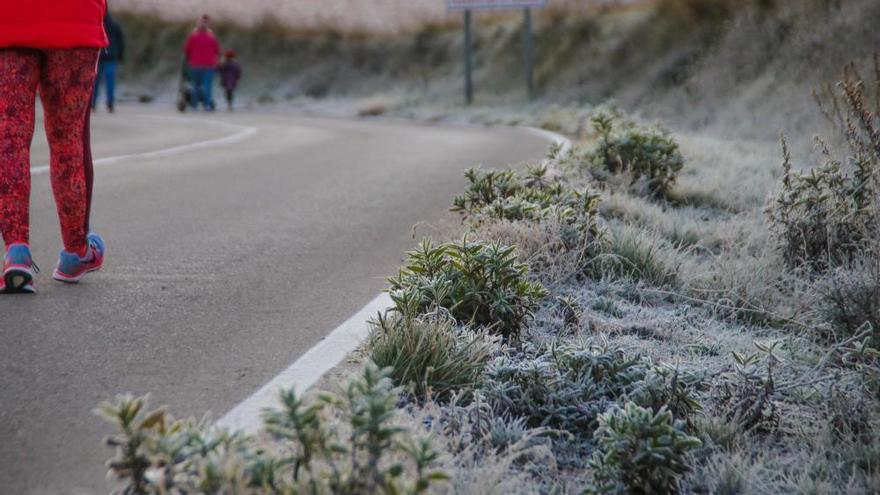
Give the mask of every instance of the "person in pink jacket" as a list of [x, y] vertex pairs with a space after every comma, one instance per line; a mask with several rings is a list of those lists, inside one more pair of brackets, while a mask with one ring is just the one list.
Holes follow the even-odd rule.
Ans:
[[188, 67], [193, 78], [195, 93], [194, 104], [197, 108], [200, 101], [204, 109], [213, 111], [215, 107], [213, 96], [213, 88], [214, 76], [221, 52], [220, 44], [210, 27], [210, 16], [204, 15], [200, 20], [195, 30], [188, 36], [183, 49]]

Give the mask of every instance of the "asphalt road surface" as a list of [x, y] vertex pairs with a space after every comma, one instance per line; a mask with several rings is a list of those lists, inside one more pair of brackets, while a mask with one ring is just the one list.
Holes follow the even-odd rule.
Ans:
[[[394, 272], [413, 243], [412, 225], [445, 217], [452, 198], [464, 185], [461, 170], [472, 165], [501, 166], [543, 156], [547, 141], [521, 130], [426, 126], [414, 124], [336, 120], [256, 113], [175, 115], [171, 109], [120, 107], [115, 115], [98, 114], [93, 117], [93, 148], [96, 159], [105, 159], [97, 170], [92, 225], [108, 242], [108, 261], [103, 271], [88, 277], [80, 286], [65, 286], [50, 280], [61, 240], [46, 172], [34, 175], [31, 206], [32, 248], [43, 273], [37, 277], [37, 296], [0, 296], [0, 494], [88, 494], [108, 492], [104, 463], [111, 453], [101, 442], [112, 429], [91, 412], [99, 402], [123, 392], [150, 393], [153, 405], [167, 404], [178, 418], [213, 411], [217, 418], [281, 371], [385, 287], [384, 278]], [[48, 154], [39, 122], [31, 161], [36, 170], [47, 163]], [[112, 161], [108, 157], [152, 152], [169, 148], [175, 151]], [[179, 146], [218, 139], [222, 141], [191, 150]], [[248, 133], [239, 142], [224, 142], [222, 138]]]

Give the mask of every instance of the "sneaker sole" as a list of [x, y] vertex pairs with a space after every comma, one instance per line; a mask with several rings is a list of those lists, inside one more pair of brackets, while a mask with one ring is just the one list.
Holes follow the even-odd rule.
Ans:
[[71, 276], [64, 274], [60, 272], [56, 269], [53, 274], [53, 279], [59, 282], [67, 284], [75, 284], [79, 283], [84, 276], [90, 273], [98, 271], [102, 268], [103, 265], [99, 265], [99, 266], [88, 269], [82, 272], [75, 276]]
[[16, 293], [35, 293], [33, 285], [34, 273], [31, 268], [14, 267], [6, 270], [3, 275], [5, 285], [2, 292], [7, 294]]

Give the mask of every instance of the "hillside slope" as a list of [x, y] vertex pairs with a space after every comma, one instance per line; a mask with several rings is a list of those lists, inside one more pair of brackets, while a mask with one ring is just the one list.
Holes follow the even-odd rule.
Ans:
[[[808, 0], [793, 2], [766, 0], [662, 0], [628, 6], [555, 8], [540, 12], [536, 18], [537, 81], [542, 103], [594, 105], [612, 101], [625, 109], [687, 129], [708, 129], [744, 137], [773, 137], [781, 128], [793, 132], [811, 131], [817, 115], [808, 101], [811, 89], [836, 78], [847, 61], [866, 62], [880, 44], [880, 4], [871, 0]], [[251, 27], [220, 23], [216, 29], [225, 46], [237, 49], [248, 73], [242, 90], [247, 100], [278, 101], [302, 96], [360, 98], [380, 93], [411, 103], [457, 104], [460, 100], [462, 40], [457, 19], [446, 19], [405, 34], [371, 34], [323, 29], [292, 29], [275, 20], [264, 20]], [[476, 18], [476, 67], [477, 103], [485, 106], [525, 103], [521, 71], [521, 28], [518, 18], [480, 14]], [[190, 24], [163, 20], [156, 16], [124, 14], [119, 17], [129, 31], [131, 52], [124, 76], [130, 92], [145, 92], [166, 97], [173, 93], [180, 61], [179, 48]]]

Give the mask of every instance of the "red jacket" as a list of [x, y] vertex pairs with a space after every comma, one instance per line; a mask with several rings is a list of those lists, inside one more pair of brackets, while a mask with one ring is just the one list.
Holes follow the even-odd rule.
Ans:
[[103, 19], [106, 9], [106, 0], [0, 0], [0, 48], [14, 47], [47, 48], [107, 47], [107, 39], [103, 26]]
[[184, 50], [188, 65], [195, 68], [215, 68], [217, 65], [221, 49], [218, 41], [211, 30], [200, 31], [196, 30], [190, 34], [185, 43]]

